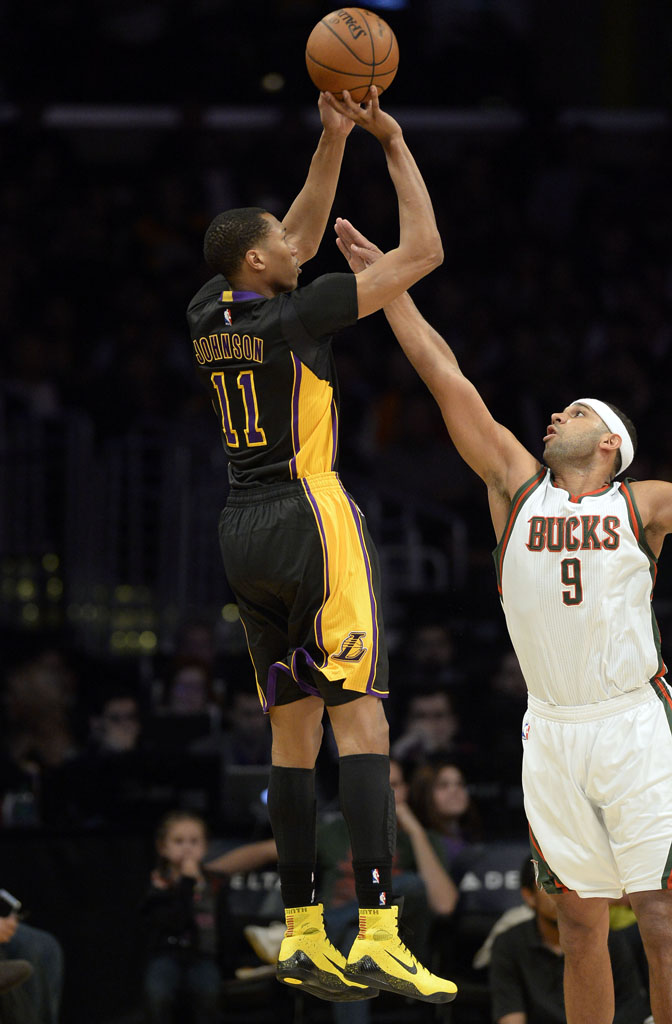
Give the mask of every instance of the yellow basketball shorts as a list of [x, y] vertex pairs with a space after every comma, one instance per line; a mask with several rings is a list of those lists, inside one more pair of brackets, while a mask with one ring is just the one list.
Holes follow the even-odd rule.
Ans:
[[219, 520], [219, 537], [226, 575], [238, 602], [263, 709], [290, 702], [309, 694], [321, 696], [327, 705], [338, 704], [364, 693], [385, 698], [388, 694], [388, 661], [381, 610], [379, 561], [363, 515], [334, 473], [325, 473], [282, 484], [232, 490]]

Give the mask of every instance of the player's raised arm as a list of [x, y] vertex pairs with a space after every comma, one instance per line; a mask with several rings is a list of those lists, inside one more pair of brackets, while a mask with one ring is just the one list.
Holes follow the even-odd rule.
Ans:
[[333, 203], [347, 137], [354, 126], [354, 121], [333, 109], [321, 93], [318, 104], [323, 130], [317, 148], [313, 156], [305, 183], [282, 221], [283, 225], [287, 230], [288, 240], [296, 247], [298, 263], [302, 265], [316, 254], [326, 227]]
[[437, 402], [452, 440], [463, 459], [490, 487], [500, 488], [510, 498], [521, 483], [535, 472], [539, 464], [524, 448], [510, 431], [494, 419], [473, 383], [463, 375], [454, 354], [445, 341], [420, 313], [409, 295], [405, 293], [385, 307], [384, 312], [401, 347]]
[[442, 263], [443, 251], [430, 197], [421, 174], [403, 136], [402, 130], [397, 121], [380, 108], [376, 87], [371, 86], [372, 99], [366, 104], [354, 104], [346, 91], [341, 102], [329, 94], [325, 94], [332, 106], [376, 137], [383, 147], [389, 172], [397, 194], [399, 217], [399, 246], [386, 253], [374, 264], [366, 268], [357, 278], [358, 314], [360, 318], [378, 310]]
[[[421, 314], [408, 294], [403, 294], [385, 305], [384, 312], [404, 352], [437, 401], [452, 440], [463, 459], [488, 485], [507, 502], [522, 482], [534, 474], [539, 464], [506, 427], [495, 421], [474, 385], [461, 372], [456, 357], [445, 341]], [[346, 220], [340, 218], [336, 220], [337, 245], [359, 279], [387, 257]]]

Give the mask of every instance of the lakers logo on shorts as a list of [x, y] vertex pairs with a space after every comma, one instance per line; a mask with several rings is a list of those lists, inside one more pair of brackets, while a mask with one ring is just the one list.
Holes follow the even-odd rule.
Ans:
[[366, 653], [368, 649], [363, 643], [363, 639], [366, 635], [366, 631], [351, 631], [342, 642], [339, 651], [333, 655], [333, 659], [349, 662], [357, 662], [361, 660]]

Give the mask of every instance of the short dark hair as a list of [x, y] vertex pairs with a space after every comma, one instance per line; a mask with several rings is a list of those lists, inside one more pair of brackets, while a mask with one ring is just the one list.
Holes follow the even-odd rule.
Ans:
[[[617, 407], [609, 402], [603, 403], [609, 407], [622, 421], [627, 430], [633, 447], [633, 459], [637, 451], [638, 442], [636, 429], [630, 418]], [[619, 474], [622, 462], [620, 450], [615, 461], [614, 476]]]
[[236, 274], [240, 267], [247, 251], [268, 234], [271, 225], [263, 216], [267, 211], [261, 208], [250, 207], [229, 210], [219, 214], [212, 220], [206, 232], [204, 240], [204, 255], [207, 265], [216, 273], [221, 273], [228, 279]]

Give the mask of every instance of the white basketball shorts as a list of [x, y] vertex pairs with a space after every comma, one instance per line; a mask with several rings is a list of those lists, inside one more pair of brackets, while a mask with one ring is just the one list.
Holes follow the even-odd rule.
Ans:
[[664, 680], [659, 679], [641, 688], [608, 701], [577, 707], [557, 707], [531, 697], [523, 722], [523, 790], [533, 849], [541, 884], [549, 893], [572, 889], [582, 897], [619, 898], [623, 893], [672, 889], [672, 692]]

